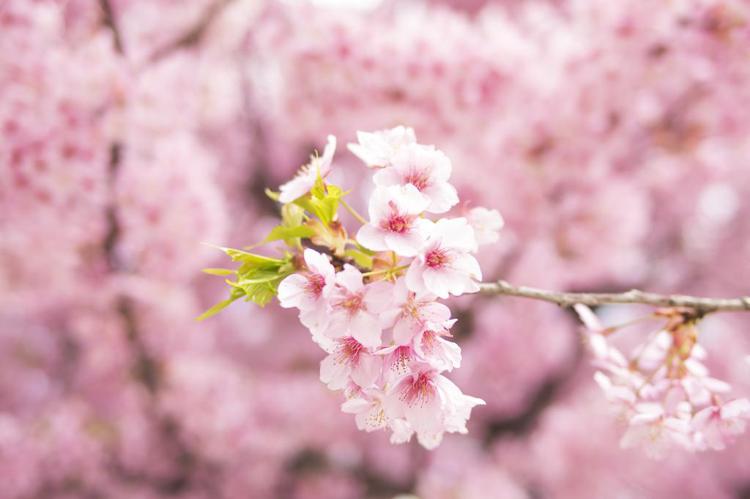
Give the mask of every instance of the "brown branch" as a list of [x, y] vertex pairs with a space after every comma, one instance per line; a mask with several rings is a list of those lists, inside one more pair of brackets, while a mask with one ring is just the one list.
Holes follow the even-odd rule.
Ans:
[[480, 283], [480, 289], [482, 293], [492, 295], [501, 295], [527, 298], [551, 302], [563, 307], [570, 307], [576, 304], [581, 304], [591, 306], [598, 306], [608, 304], [641, 304], [659, 307], [679, 307], [690, 308], [703, 315], [713, 312], [750, 311], [750, 296], [734, 298], [709, 298], [684, 295], [665, 295], [640, 291], [635, 289], [620, 293], [593, 293], [559, 292], [523, 286], [514, 286], [505, 281], [501, 280], [493, 283]]
[[124, 53], [124, 48], [123, 39], [119, 30], [115, 15], [114, 10], [109, 0], [100, 0], [99, 2], [103, 15], [103, 22], [110, 30], [113, 37], [113, 41], [116, 52], [123, 56]]
[[218, 0], [208, 6], [200, 17], [197, 23], [192, 26], [184, 33], [155, 50], [150, 57], [150, 62], [155, 62], [180, 49], [196, 45], [201, 41], [210, 26], [228, 4], [235, 0]]

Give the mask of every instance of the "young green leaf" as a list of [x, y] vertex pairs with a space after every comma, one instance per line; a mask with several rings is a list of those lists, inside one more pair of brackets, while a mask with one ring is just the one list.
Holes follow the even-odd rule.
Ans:
[[315, 234], [315, 230], [307, 226], [299, 225], [294, 227], [280, 226], [274, 227], [263, 242], [270, 242], [279, 240], [283, 240], [290, 245], [294, 245], [294, 239], [309, 238]]
[[202, 270], [204, 273], [217, 276], [224, 276], [231, 275], [235, 273], [235, 271], [230, 269], [216, 268], [207, 268]]

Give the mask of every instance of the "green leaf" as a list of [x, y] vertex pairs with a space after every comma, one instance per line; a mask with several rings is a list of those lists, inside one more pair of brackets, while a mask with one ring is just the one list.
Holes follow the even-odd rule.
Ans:
[[235, 273], [235, 271], [230, 269], [216, 268], [207, 268], [202, 270], [204, 273], [212, 275], [220, 276], [224, 276], [231, 275]]
[[245, 297], [245, 301], [251, 301], [261, 306], [265, 306], [276, 295], [277, 291], [278, 285], [285, 276], [276, 274], [272, 276], [260, 277], [252, 279], [242, 279], [235, 282], [227, 281], [227, 283], [237, 289], [241, 289]]
[[282, 218], [282, 226], [293, 227], [302, 225], [307, 218], [304, 209], [297, 205], [291, 203], [282, 206], [281, 212]]
[[235, 300], [244, 297], [246, 301], [252, 301], [263, 307], [276, 296], [279, 283], [287, 276], [296, 271], [293, 260], [294, 255], [290, 253], [285, 254], [284, 259], [279, 259], [262, 256], [231, 248], [220, 248], [235, 261], [242, 263], [236, 271], [225, 269], [205, 269], [210, 274], [223, 276], [237, 274], [236, 282], [228, 279], [224, 281], [231, 286], [230, 298], [218, 303], [202, 314], [198, 319], [202, 320], [218, 313]]
[[315, 230], [310, 227], [302, 225], [289, 227], [285, 226], [277, 226], [269, 233], [264, 242], [270, 242], [279, 240], [283, 240], [286, 242], [293, 242], [294, 239], [304, 238], [308, 238], [315, 235]]
[[264, 283], [283, 278], [277, 271], [258, 271], [247, 276], [243, 276], [235, 282], [228, 281], [229, 284], [240, 287], [244, 289], [248, 286], [251, 286], [260, 283]]
[[314, 187], [310, 196], [305, 196], [297, 199], [293, 202], [317, 217], [328, 226], [336, 217], [338, 210], [340, 200], [345, 194], [343, 190], [339, 187], [334, 185], [327, 185], [323, 184], [322, 186]]
[[234, 261], [250, 265], [253, 267], [262, 268], [270, 268], [277, 267], [285, 261], [277, 259], [255, 254], [232, 248], [220, 248]]
[[201, 321], [213, 316], [217, 314], [243, 295], [236, 295], [238, 296], [233, 296], [214, 305], [202, 314], [196, 318], [197, 321]]

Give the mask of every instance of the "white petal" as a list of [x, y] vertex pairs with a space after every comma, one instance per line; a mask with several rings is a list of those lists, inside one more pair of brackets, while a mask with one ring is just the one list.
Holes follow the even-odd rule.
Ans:
[[327, 256], [307, 247], [304, 252], [304, 260], [309, 270], [314, 273], [322, 275], [325, 278], [333, 277], [335, 270]]
[[[393, 251], [401, 256], [408, 257], [412, 257], [416, 255], [426, 240], [420, 233], [411, 231], [403, 234], [387, 233], [384, 236], [386, 249]], [[373, 249], [361, 242], [360, 243], [369, 248]], [[381, 251], [383, 250], [375, 248], [376, 251]]]
[[392, 307], [393, 301], [393, 285], [385, 281], [377, 281], [367, 284], [365, 287], [365, 292], [363, 296], [363, 301], [366, 307], [369, 312], [378, 313], [385, 311]]
[[346, 263], [343, 270], [336, 275], [336, 283], [351, 292], [357, 292], [364, 287], [362, 275], [358, 269]]
[[352, 368], [351, 375], [352, 380], [362, 388], [368, 388], [374, 384], [381, 374], [383, 362], [383, 357], [366, 354], [362, 354], [359, 358], [359, 362]]
[[336, 362], [336, 355], [329, 355], [320, 363], [320, 380], [327, 385], [329, 389], [334, 390], [342, 389], [347, 385], [350, 368], [346, 363]]
[[439, 297], [444, 299], [448, 298], [452, 285], [455, 281], [452, 276], [443, 271], [437, 271], [430, 269], [428, 269], [423, 272], [424, 287], [432, 293]]
[[287, 277], [279, 284], [278, 289], [277, 296], [281, 306], [285, 308], [299, 307], [303, 302], [306, 293], [307, 279], [306, 277], [300, 274], [292, 274]]
[[459, 202], [458, 194], [454, 186], [446, 182], [443, 182], [435, 184], [422, 192], [429, 198], [430, 203], [427, 209], [428, 212], [437, 214], [444, 213], [448, 211]]
[[381, 335], [382, 331], [379, 320], [376, 316], [366, 312], [360, 312], [353, 317], [349, 326], [349, 330], [352, 336], [364, 346], [368, 348], [378, 348], [381, 344]]
[[386, 251], [390, 249], [386, 241], [386, 232], [370, 224], [368, 224], [361, 227], [358, 232], [356, 238], [359, 243], [366, 248], [373, 251]]

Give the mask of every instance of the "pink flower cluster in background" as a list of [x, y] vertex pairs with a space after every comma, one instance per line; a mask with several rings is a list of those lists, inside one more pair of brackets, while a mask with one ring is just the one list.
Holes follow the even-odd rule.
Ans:
[[655, 317], [666, 319], [666, 325], [652, 334], [628, 358], [608, 342], [606, 336], [617, 330], [603, 327], [587, 306], [577, 305], [576, 310], [586, 326], [586, 340], [593, 354], [593, 364], [598, 370], [594, 377], [608, 399], [630, 424], [620, 443], [625, 448], [643, 446], [653, 457], [662, 457], [670, 446], [677, 445], [689, 450], [722, 450], [744, 431], [750, 416], [750, 400], [745, 398], [722, 401], [722, 397], [732, 389], [728, 383], [712, 377], [703, 362], [707, 353], [697, 342], [694, 313], [688, 310], [670, 309], [655, 312]]

